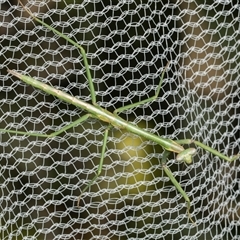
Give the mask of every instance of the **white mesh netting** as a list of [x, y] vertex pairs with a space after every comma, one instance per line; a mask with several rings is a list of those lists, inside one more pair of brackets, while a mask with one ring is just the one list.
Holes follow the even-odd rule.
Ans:
[[[172, 153], [167, 164], [191, 200], [191, 213], [196, 226], [190, 222], [186, 213], [186, 202], [163, 171], [161, 164], [162, 149], [158, 145], [122, 130], [112, 129], [109, 134], [105, 159], [102, 174], [92, 186], [82, 196], [79, 209], [77, 205], [77, 197], [93, 177], [98, 167], [104, 131], [107, 125], [96, 119], [91, 119], [54, 138], [48, 139], [0, 132], [0, 222], [0, 239], [216, 239], [239, 239], [240, 216], [239, 189], [239, 160], [229, 163], [199, 148], [192, 164], [177, 163]], [[193, 138], [202, 142], [229, 156], [239, 153], [240, 139], [239, 135], [240, 117], [239, 109], [240, 79], [239, 4], [234, 1], [176, 1], [147, 0], [143, 1], [88, 1], [22, 1], [34, 14], [83, 46], [86, 51], [96, 90], [98, 105], [111, 111], [117, 108], [153, 96], [159, 81], [159, 77], [167, 62], [171, 61], [160, 94], [156, 101], [121, 113], [121, 117], [153, 133], [173, 139]], [[14, 69], [45, 82], [85, 101], [92, 102], [81, 56], [76, 48], [33, 20], [15, 0], [0, 3], [1, 32], [0, 65], [0, 128], [49, 133], [58, 129], [75, 120], [84, 114], [82, 110], [28, 86], [6, 72], [7, 68]]]

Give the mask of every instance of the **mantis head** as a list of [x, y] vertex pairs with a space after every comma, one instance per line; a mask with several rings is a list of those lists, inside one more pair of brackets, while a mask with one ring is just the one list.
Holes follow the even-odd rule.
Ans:
[[176, 158], [177, 161], [183, 161], [187, 163], [187, 164], [191, 164], [192, 162], [192, 156], [196, 153], [196, 149], [194, 148], [190, 148], [186, 149], [179, 153]]

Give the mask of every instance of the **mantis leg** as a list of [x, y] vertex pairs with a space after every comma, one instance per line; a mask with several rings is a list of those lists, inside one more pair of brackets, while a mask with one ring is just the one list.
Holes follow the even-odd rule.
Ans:
[[96, 97], [95, 90], [91, 74], [88, 62], [86, 53], [83, 47], [75, 42], [65, 35], [49, 25], [39, 19], [33, 15], [33, 13], [26, 8], [22, 3], [20, 0], [18, 1], [22, 6], [29, 14], [32, 17], [38, 22], [53, 32], [59, 36], [63, 38], [70, 43], [80, 50], [80, 52], [83, 58], [84, 65], [86, 69], [86, 73], [90, 89], [90, 92], [93, 105], [98, 106], [96, 102]]
[[[180, 144], [190, 144], [192, 143], [201, 148], [206, 150], [207, 151], [222, 159], [227, 161], [230, 162], [234, 161], [240, 157], [240, 154], [235, 155], [231, 157], [228, 157], [222, 154], [216, 150], [198, 141], [189, 139], [183, 139], [182, 140], [178, 140], [174, 141]], [[183, 160], [181, 159], [176, 159], [179, 160]]]
[[187, 194], [182, 188], [178, 181], [176, 179], [171, 171], [167, 166], [166, 164], [166, 160], [168, 156], [171, 152], [167, 151], [164, 151], [163, 156], [161, 161], [162, 165], [164, 171], [171, 181], [175, 187], [179, 192], [185, 200], [187, 205], [187, 213], [189, 218], [194, 225], [195, 223], [192, 219], [190, 212], [190, 200]]
[[18, 134], [32, 136], [43, 137], [47, 138], [54, 137], [71, 128], [75, 126], [88, 119], [91, 115], [92, 114], [87, 114], [85, 115], [73, 122], [57, 131], [54, 132], [50, 134], [44, 134], [28, 132], [16, 131], [14, 130], [0, 129], [0, 132], [5, 132]]
[[136, 107], [140, 105], [144, 104], [148, 102], [154, 101], [158, 96], [160, 91], [164, 76], [165, 73], [168, 66], [170, 62], [168, 62], [164, 69], [160, 78], [160, 81], [155, 94], [154, 96], [144, 100], [128, 105], [121, 107], [117, 109], [115, 109], [113, 113], [116, 115], [121, 112], [125, 110], [132, 109], [130, 108]]
[[93, 179], [90, 182], [83, 190], [80, 195], [79, 194], [77, 206], [80, 207], [80, 202], [82, 194], [94, 183], [101, 173], [104, 159], [105, 155], [105, 153], [107, 142], [107, 138], [108, 136], [109, 126], [105, 131], [104, 135], [102, 148], [100, 161], [97, 172]]

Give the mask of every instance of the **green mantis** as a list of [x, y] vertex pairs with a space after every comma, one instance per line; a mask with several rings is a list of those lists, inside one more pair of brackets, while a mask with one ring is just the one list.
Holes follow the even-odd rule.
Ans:
[[[172, 152], [177, 154], [176, 156], [176, 160], [185, 162], [189, 164], [192, 163], [192, 158], [196, 152], [196, 148], [190, 148], [184, 149], [183, 144], [193, 144], [215, 155], [224, 160], [231, 162], [237, 159], [240, 155], [236, 155], [232, 157], [227, 157], [214, 149], [198, 141], [190, 139], [176, 140], [175, 141], [155, 135], [126, 121], [116, 114], [126, 110], [154, 100], [158, 97], [163, 80], [164, 74], [169, 65], [167, 65], [162, 73], [158, 87], [154, 96], [145, 100], [123, 107], [117, 109], [112, 113], [100, 107], [96, 102], [96, 96], [94, 86], [85, 51], [82, 47], [58, 31], [37, 18], [24, 7], [35, 20], [66, 40], [80, 50], [83, 60], [90, 89], [92, 104], [87, 103], [68, 94], [54, 88], [35, 79], [22, 74], [13, 70], [8, 70], [8, 72], [30, 85], [73, 105], [86, 111], [87, 113], [79, 119], [51, 134], [41, 134], [37, 133], [16, 131], [7, 129], [0, 129], [1, 132], [6, 132], [10, 133], [50, 138], [50, 137], [54, 137], [71, 128], [85, 121], [89, 118], [95, 118], [101, 120], [109, 125], [105, 131], [103, 140], [100, 160], [97, 172], [94, 178], [90, 182], [82, 191], [83, 194], [95, 181], [101, 173], [106, 149], [108, 134], [110, 127], [115, 127], [119, 129], [124, 129], [132, 133], [152, 141], [160, 145], [165, 151], [162, 160], [162, 166], [166, 174], [183, 197], [187, 204], [187, 213], [192, 222], [190, 214], [190, 207], [191, 203], [189, 197], [175, 178], [173, 174], [167, 166], [166, 163], [168, 155]], [[79, 205], [81, 194], [78, 199], [78, 207]]]

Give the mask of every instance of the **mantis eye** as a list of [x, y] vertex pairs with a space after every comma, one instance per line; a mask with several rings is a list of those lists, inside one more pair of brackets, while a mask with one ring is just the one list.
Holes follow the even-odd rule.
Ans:
[[183, 161], [187, 163], [187, 164], [191, 164], [192, 162], [192, 156], [196, 153], [196, 149], [194, 148], [189, 148], [179, 153], [176, 158], [177, 161]]

